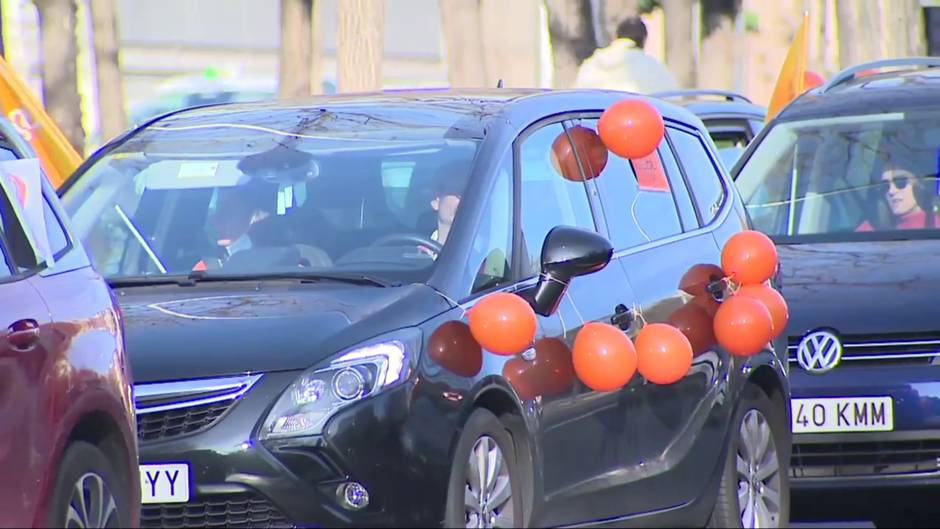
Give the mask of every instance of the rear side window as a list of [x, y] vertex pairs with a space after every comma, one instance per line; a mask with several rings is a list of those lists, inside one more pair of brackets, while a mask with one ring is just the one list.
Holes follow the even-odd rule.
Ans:
[[669, 138], [676, 150], [676, 154], [683, 169], [702, 220], [703, 225], [710, 223], [716, 216], [725, 198], [725, 190], [718, 170], [708, 153], [704, 143], [698, 136], [679, 130], [671, 128], [668, 131]]
[[0, 225], [7, 252], [7, 258], [12, 260], [11, 266], [18, 272], [24, 272], [38, 267], [37, 255], [24, 229], [17, 211], [13, 205], [5, 185], [0, 184]]
[[68, 239], [63, 226], [50, 205], [48, 197], [43, 196], [43, 210], [46, 230], [51, 253], [55, 256], [59, 256], [60, 253], [67, 249], [68, 245]]

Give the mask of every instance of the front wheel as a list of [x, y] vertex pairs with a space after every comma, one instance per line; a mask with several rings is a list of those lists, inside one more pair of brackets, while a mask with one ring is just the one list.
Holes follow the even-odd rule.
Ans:
[[104, 453], [97, 446], [81, 441], [74, 441], [65, 450], [56, 475], [47, 526], [69, 528], [113, 528], [130, 526], [129, 505], [124, 499], [126, 495], [116, 474]]
[[451, 468], [445, 516], [445, 527], [485, 528], [494, 527], [517, 527], [521, 525], [521, 497], [513, 441], [507, 429], [494, 414], [484, 409], [477, 409], [471, 415], [464, 427], [456, 448]]
[[743, 399], [733, 422], [733, 433], [719, 487], [719, 493], [709, 526], [714, 527], [765, 528], [786, 527], [789, 523], [790, 499], [788, 468], [789, 455], [787, 438], [789, 434], [786, 411], [779, 409], [759, 387], [749, 384], [743, 394]]

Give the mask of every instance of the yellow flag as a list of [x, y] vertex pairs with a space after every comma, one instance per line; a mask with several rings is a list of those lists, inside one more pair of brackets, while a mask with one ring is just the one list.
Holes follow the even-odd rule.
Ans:
[[18, 75], [5, 59], [0, 56], [0, 110], [5, 117], [10, 120], [23, 137], [29, 142], [36, 154], [45, 173], [54, 187], [58, 188], [82, 162], [82, 158], [52, 119], [46, 112], [23, 79]]
[[808, 41], [809, 13], [805, 11], [802, 23], [789, 49], [779, 75], [768, 109], [765, 122], [769, 122], [779, 111], [798, 96], [804, 92], [808, 58]]

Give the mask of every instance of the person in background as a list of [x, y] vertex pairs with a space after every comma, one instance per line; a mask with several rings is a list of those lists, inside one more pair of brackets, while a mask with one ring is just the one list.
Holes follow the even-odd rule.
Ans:
[[621, 22], [617, 28], [616, 39], [605, 48], [597, 49], [594, 54], [583, 62], [579, 69], [575, 84], [575, 88], [594, 88], [616, 90], [645, 94], [680, 89], [679, 83], [665, 65], [643, 51], [647, 37], [647, 28], [639, 16], [632, 16]]

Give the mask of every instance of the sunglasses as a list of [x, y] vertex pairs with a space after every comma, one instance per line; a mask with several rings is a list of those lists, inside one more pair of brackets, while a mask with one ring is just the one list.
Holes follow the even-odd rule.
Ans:
[[882, 186], [886, 192], [892, 186], [899, 190], [903, 190], [907, 187], [910, 182], [910, 178], [906, 176], [897, 176], [899, 177], [890, 178], [882, 181]]

